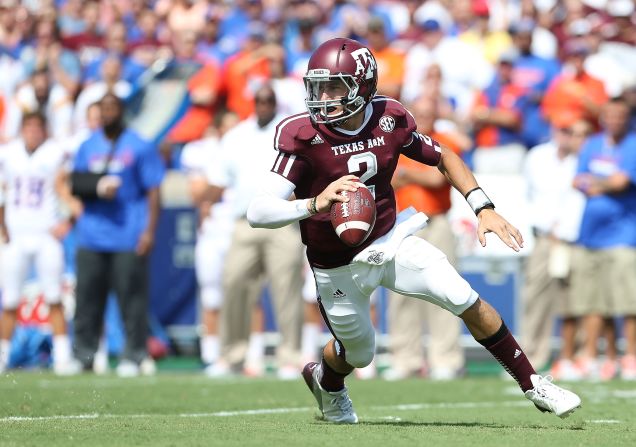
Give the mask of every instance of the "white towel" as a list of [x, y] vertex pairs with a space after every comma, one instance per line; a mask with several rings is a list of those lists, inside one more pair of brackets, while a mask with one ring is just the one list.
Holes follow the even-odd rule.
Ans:
[[386, 234], [375, 241], [370, 245], [355, 256], [352, 262], [358, 262], [373, 265], [381, 265], [392, 260], [394, 258], [401, 243], [404, 239], [425, 227], [428, 221], [428, 216], [421, 212], [417, 212], [413, 207], [409, 207], [398, 214], [396, 218], [396, 222], [392, 229]]

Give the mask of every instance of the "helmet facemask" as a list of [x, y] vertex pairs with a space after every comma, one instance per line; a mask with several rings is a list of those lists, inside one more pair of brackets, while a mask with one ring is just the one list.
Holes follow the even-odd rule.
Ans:
[[[315, 123], [331, 125], [341, 123], [363, 110], [367, 101], [361, 96], [359, 96], [359, 86], [351, 75], [345, 74], [337, 74], [331, 75], [328, 70], [320, 69], [315, 70], [311, 70], [303, 77], [307, 95], [305, 102], [312, 119]], [[342, 82], [345, 87], [347, 94], [337, 98], [324, 100], [320, 99], [328, 84], [335, 81]], [[334, 107], [342, 106], [342, 111], [336, 115], [330, 115]]]

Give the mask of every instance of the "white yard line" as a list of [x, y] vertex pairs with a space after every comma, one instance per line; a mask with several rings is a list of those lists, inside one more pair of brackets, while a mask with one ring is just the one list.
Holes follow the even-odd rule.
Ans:
[[177, 416], [190, 418], [205, 417], [229, 417], [249, 415], [276, 414], [303, 412], [311, 411], [315, 407], [297, 407], [295, 408], [279, 408], [261, 409], [247, 410], [225, 411], [206, 413], [186, 413], [180, 414]]
[[[315, 410], [315, 407], [297, 407], [283, 408], [271, 408], [213, 412], [205, 413], [154, 414], [102, 414], [98, 413], [74, 415], [30, 416], [12, 416], [0, 418], [0, 423], [7, 422], [27, 422], [53, 420], [76, 419], [121, 418], [132, 418], [177, 417], [194, 418], [217, 417], [231, 417], [257, 415], [307, 412]], [[530, 403], [523, 401], [505, 401], [501, 402], [458, 402], [424, 403], [378, 406], [370, 407], [374, 410], [391, 411], [407, 411], [427, 409], [462, 408], [487, 408], [500, 406], [505, 407], [527, 406]]]
[[80, 419], [95, 419], [100, 417], [100, 415], [96, 413], [94, 414], [66, 415], [40, 416], [29, 417], [27, 416], [13, 416], [0, 418], [0, 422], [23, 422], [55, 420]]
[[91, 414], [69, 415], [37, 416], [32, 417], [28, 416], [13, 416], [0, 418], [0, 423], [7, 422], [28, 422], [54, 420], [75, 419], [119, 418], [139, 418], [176, 417], [193, 418], [216, 417], [230, 417], [269, 414], [277, 414], [313, 411], [313, 407], [295, 407], [293, 408], [278, 408], [229, 411], [224, 411], [205, 413], [156, 414], [110, 414], [106, 413], [102, 414], [98, 413]]
[[[171, 417], [196, 418], [235, 417], [258, 415], [296, 413], [315, 411], [315, 407], [283, 407], [279, 408], [270, 408], [198, 413], [158, 414], [122, 414], [96, 413], [72, 415], [32, 416], [12, 416], [0, 418], [0, 423], [23, 422], [34, 422], [54, 420], [91, 420], [103, 418], [164, 418]], [[375, 406], [369, 407], [373, 410], [388, 411], [408, 411], [432, 409], [454, 409], [463, 408], [470, 409], [504, 407], [522, 407], [530, 405], [528, 401], [520, 400], [513, 401], [487, 402], [455, 402], [421, 403]], [[585, 420], [586, 423], [601, 424], [620, 424], [621, 420], [609, 419], [595, 419], [593, 420]], [[384, 416], [379, 419], [401, 420], [401, 418], [394, 416]]]
[[375, 406], [370, 408], [377, 410], [394, 410], [403, 411], [429, 409], [442, 409], [447, 408], [451, 409], [456, 408], [480, 408], [503, 407], [521, 407], [530, 405], [530, 402], [523, 400], [517, 400], [513, 401], [487, 402], [452, 402], [430, 403], [406, 404], [383, 406]]

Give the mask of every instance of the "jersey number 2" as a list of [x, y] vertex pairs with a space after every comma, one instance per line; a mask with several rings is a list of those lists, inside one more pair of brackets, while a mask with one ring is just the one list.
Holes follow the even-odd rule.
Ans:
[[[377, 157], [371, 152], [362, 153], [356, 154], [350, 157], [347, 162], [349, 173], [353, 174], [362, 170], [361, 165], [366, 163], [366, 170], [360, 175], [359, 179], [362, 184], [377, 174], [378, 168]], [[369, 190], [375, 199], [375, 185], [366, 185]]]

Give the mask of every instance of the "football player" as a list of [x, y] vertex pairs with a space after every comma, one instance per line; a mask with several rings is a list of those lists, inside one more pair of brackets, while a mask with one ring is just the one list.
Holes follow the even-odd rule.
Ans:
[[211, 205], [204, 200], [204, 192], [207, 187], [206, 173], [212, 164], [219, 163], [221, 146], [219, 140], [221, 136], [238, 122], [238, 116], [230, 112], [224, 115], [220, 122], [218, 135], [213, 134], [203, 139], [186, 144], [182, 152], [181, 163], [188, 176], [191, 197], [199, 209], [199, 223], [195, 251], [195, 269], [202, 309], [202, 331], [200, 342], [201, 359], [206, 367], [206, 373], [211, 375], [220, 353], [220, 345], [218, 336], [219, 314], [223, 296], [221, 283], [224, 258], [230, 243], [235, 220], [229, 203], [231, 191], [226, 189], [222, 202]]
[[218, 359], [220, 348], [218, 338], [218, 315], [222, 298], [221, 279], [223, 260], [228, 247], [234, 221], [226, 200], [211, 207], [206, 201], [198, 200], [207, 185], [205, 174], [208, 164], [213, 162], [217, 151], [218, 141], [214, 136], [204, 139], [189, 143], [184, 147], [181, 159], [182, 166], [188, 173], [190, 192], [194, 202], [199, 208], [199, 224], [195, 249], [195, 269], [201, 303], [202, 311], [201, 358], [204, 364], [210, 366]]
[[4, 251], [2, 273], [3, 287], [2, 302], [3, 306], [0, 337], [0, 371], [7, 367], [10, 343], [17, 317], [16, 313], [25, 280], [31, 265], [35, 264], [35, 269], [44, 297], [50, 308], [49, 316], [53, 334], [53, 368], [55, 373], [61, 375], [78, 374], [82, 369], [81, 363], [73, 358], [61, 301], [61, 290], [64, 260], [61, 239], [70, 231], [70, 222], [60, 215], [56, 179], [65, 162], [66, 152], [57, 144], [47, 138], [45, 117], [36, 111], [22, 116], [21, 137], [6, 145], [0, 157], [0, 175], [5, 201], [0, 207], [0, 231], [7, 244]]
[[[267, 180], [249, 206], [247, 217], [253, 227], [275, 228], [300, 221], [302, 239], [307, 246], [307, 256], [315, 275], [322, 311], [333, 337], [324, 348], [321, 363], [308, 363], [303, 370], [305, 381], [314, 395], [325, 420], [340, 423], [357, 423], [358, 419], [344, 383], [344, 378], [356, 368], [362, 368], [371, 363], [376, 347], [369, 309], [369, 296], [380, 285], [413, 298], [426, 300], [444, 308], [462, 318], [471, 333], [506, 369], [537, 408], [564, 418], [581, 405], [579, 396], [552, 384], [551, 378], [538, 375], [495, 309], [479, 296], [451, 265], [441, 251], [413, 234], [426, 224], [427, 216], [408, 209], [396, 216], [395, 197], [390, 183], [400, 154], [429, 165], [437, 166], [455, 188], [464, 195], [478, 218], [478, 236], [482, 246], [486, 246], [486, 233], [493, 232], [515, 252], [524, 245], [521, 233], [495, 211], [495, 207], [462, 160], [455, 154], [427, 136], [417, 132], [413, 116], [397, 100], [376, 95], [377, 64], [369, 49], [351, 39], [335, 38], [320, 45], [311, 56], [305, 77], [307, 113], [291, 116], [281, 121], [277, 127], [274, 144], [279, 153]], [[375, 226], [364, 244], [354, 248], [348, 247], [338, 238], [331, 225], [329, 214], [332, 203], [348, 201], [340, 192], [355, 191], [357, 182], [362, 182], [374, 193], [377, 212]], [[297, 200], [287, 200], [293, 191]]]

